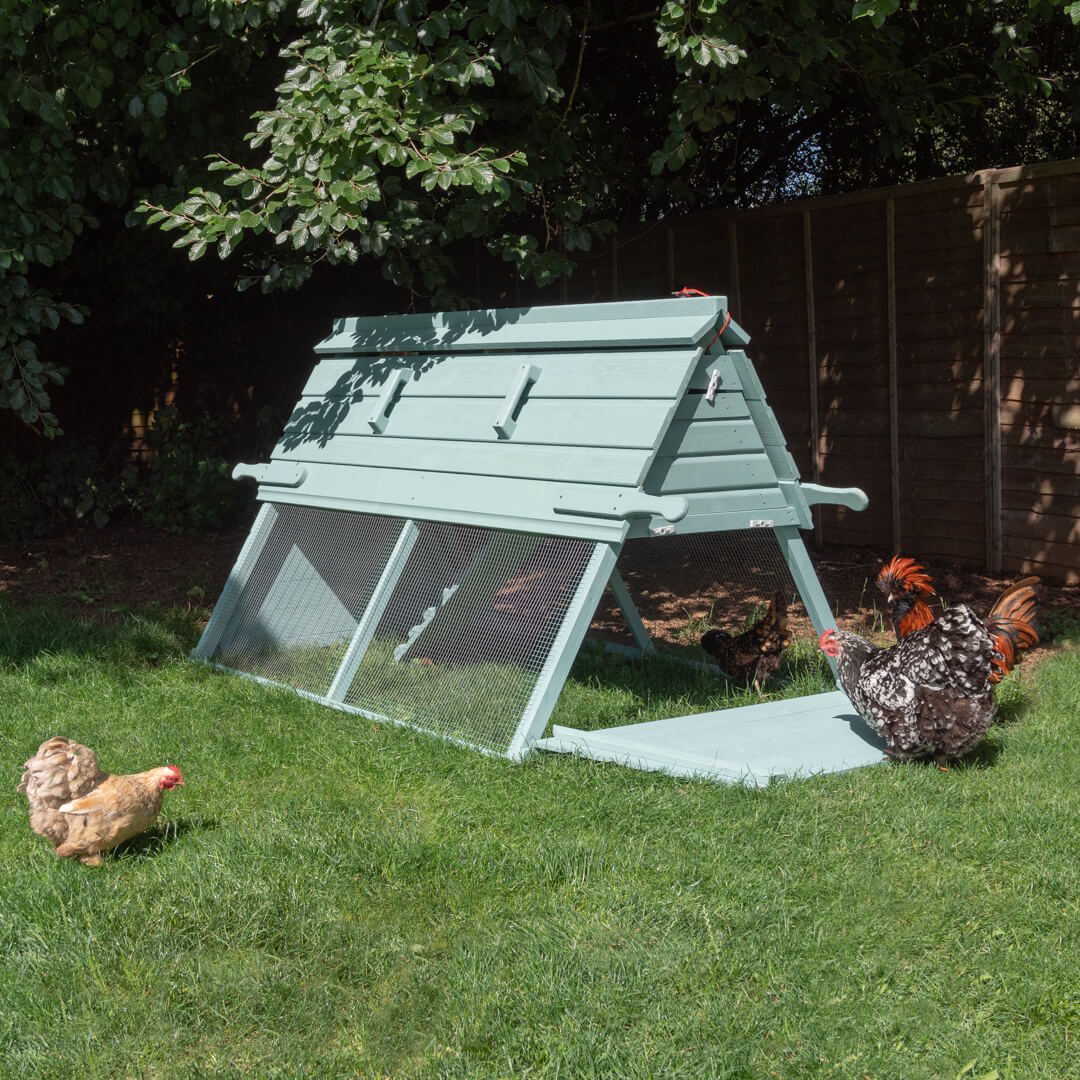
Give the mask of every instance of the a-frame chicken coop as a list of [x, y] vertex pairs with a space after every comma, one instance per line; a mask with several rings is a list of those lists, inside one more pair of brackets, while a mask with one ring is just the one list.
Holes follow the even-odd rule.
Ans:
[[859, 735], [846, 697], [830, 693], [593, 732], [544, 728], [603, 594], [609, 586], [640, 649], [652, 647], [618, 564], [627, 541], [666, 546], [689, 533], [768, 536], [819, 633], [835, 624], [798, 532], [811, 526], [810, 505], [826, 502], [862, 509], [863, 492], [802, 483], [744, 346], [748, 336], [731, 320], [723, 296], [338, 320], [316, 351], [320, 358], [268, 464], [238, 465], [233, 475], [257, 480], [261, 509], [193, 657], [292, 690], [332, 707], [411, 726], [515, 760], [537, 748], [564, 751], [682, 774], [765, 782], [773, 775], [836, 770], [880, 760], [879, 748]]

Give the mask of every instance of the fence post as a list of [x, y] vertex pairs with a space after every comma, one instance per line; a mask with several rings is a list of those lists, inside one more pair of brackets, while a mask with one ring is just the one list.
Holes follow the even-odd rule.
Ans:
[[902, 549], [901, 516], [901, 495], [898, 392], [898, 359], [896, 293], [895, 220], [895, 199], [890, 196], [886, 202], [886, 225], [888, 370], [891, 516], [893, 553], [899, 553]]
[[985, 462], [985, 552], [987, 568], [993, 573], [1001, 573], [1003, 560], [1002, 493], [1001, 370], [1000, 247], [1001, 217], [1001, 193], [998, 174], [991, 169], [984, 174], [983, 191], [984, 254], [984, 350], [983, 383]]
[[729, 250], [729, 266], [728, 307], [736, 321], [742, 319], [740, 272], [738, 243], [739, 243], [736, 217], [732, 214], [729, 219], [728, 228]]
[[[811, 475], [813, 482], [819, 482], [821, 475], [820, 426], [818, 388], [818, 366], [811, 216], [807, 209], [803, 214], [804, 264], [806, 300], [807, 338], [809, 374], [809, 388]], [[814, 534], [816, 547], [822, 544], [822, 529], [820, 511], [813, 509]]]

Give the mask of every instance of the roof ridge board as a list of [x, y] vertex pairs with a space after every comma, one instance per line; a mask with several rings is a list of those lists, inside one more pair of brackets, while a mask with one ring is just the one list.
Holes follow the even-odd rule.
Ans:
[[325, 343], [334, 340], [334, 335], [313, 347], [320, 361], [370, 358], [405, 357], [445, 356], [478, 357], [497, 353], [515, 357], [584, 354], [609, 355], [623, 353], [642, 354], [659, 351], [673, 352], [700, 349], [700, 343], [690, 343], [683, 341], [653, 341], [644, 343], [557, 345], [500, 345], [494, 342], [490, 349], [473, 346], [463, 350], [454, 348], [454, 342], [443, 348], [428, 346], [413, 349], [371, 348], [362, 351]]
[[[690, 314], [710, 311], [714, 314], [728, 311], [727, 297], [722, 295], [700, 297], [669, 297], [638, 300], [589, 302], [576, 304], [543, 304], [496, 308], [475, 308], [449, 311], [337, 317], [335, 323], [354, 322], [358, 325], [383, 323], [393, 321], [402, 326], [460, 322], [472, 316], [475, 322], [495, 323], [500, 326], [524, 322], [531, 323], [597, 321], [614, 317], [641, 319], [661, 317], [671, 312]], [[551, 312], [558, 313], [555, 320], [550, 317]]]
[[[726, 326], [731, 326], [726, 296], [714, 296], [574, 305], [557, 305], [404, 315], [337, 318], [330, 335], [316, 346], [316, 352], [353, 351], [366, 348], [376, 352], [432, 351], [482, 351], [510, 343], [519, 347], [544, 346], [553, 340], [561, 348], [590, 348], [606, 340], [605, 323], [621, 337], [636, 323], [634, 336], [622, 346], [697, 345], [724, 314]], [[653, 323], [652, 335], [640, 331]]]

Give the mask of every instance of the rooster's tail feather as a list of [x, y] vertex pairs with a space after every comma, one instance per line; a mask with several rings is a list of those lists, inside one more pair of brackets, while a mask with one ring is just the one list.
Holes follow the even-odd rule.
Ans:
[[1033, 623], [1036, 611], [1036, 599], [1035, 588], [1040, 579], [1034, 575], [1013, 583], [996, 601], [987, 619], [987, 628], [994, 645], [993, 670], [989, 678], [990, 683], [997, 683], [1018, 663], [1027, 649], [1037, 644], [1039, 639]]

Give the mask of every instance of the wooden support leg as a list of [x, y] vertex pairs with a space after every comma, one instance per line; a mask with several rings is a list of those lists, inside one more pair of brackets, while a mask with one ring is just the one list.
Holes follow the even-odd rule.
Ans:
[[274, 505], [265, 501], [261, 507], [200, 639], [190, 655], [192, 659], [209, 661], [217, 649], [227, 628], [241, 594], [268, 539], [278, 515]]
[[413, 520], [406, 520], [367, 605], [359, 621], [326, 697], [332, 701], [341, 701], [351, 685], [357, 670], [368, 648], [392, 594], [401, 576], [420, 530]]
[[575, 594], [559, 628], [507, 752], [509, 759], [519, 760], [529, 753], [533, 743], [542, 734], [590, 624], [594, 613], [617, 561], [617, 548], [603, 542], [596, 542]]
[[617, 568], [612, 569], [608, 584], [637, 645], [642, 652], [650, 652], [655, 651], [655, 647], [642, 621], [631, 596]]
[[[836, 629], [835, 619], [828, 601], [822, 589], [799, 532], [797, 526], [776, 526], [773, 531], [804, 605], [819, 635], [830, 629]], [[829, 662], [835, 674], [835, 662], [829, 657]]]

